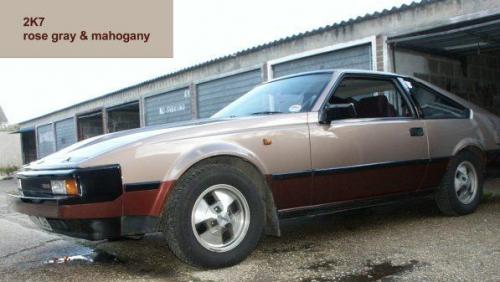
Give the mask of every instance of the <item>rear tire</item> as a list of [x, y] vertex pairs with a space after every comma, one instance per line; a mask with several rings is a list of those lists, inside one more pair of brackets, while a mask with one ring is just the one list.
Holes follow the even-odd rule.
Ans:
[[452, 216], [464, 215], [469, 214], [475, 211], [479, 205], [483, 190], [484, 168], [480, 157], [476, 154], [470, 151], [463, 151], [456, 155], [450, 162], [441, 184], [436, 194], [435, 200], [439, 208], [444, 214]]
[[191, 168], [177, 183], [168, 198], [164, 212], [163, 229], [169, 246], [173, 253], [181, 260], [191, 265], [210, 268], [227, 267], [235, 264], [246, 258], [256, 247], [263, 233], [265, 222], [265, 210], [262, 198], [259, 192], [259, 181], [250, 177], [246, 167], [218, 161], [215, 159]]

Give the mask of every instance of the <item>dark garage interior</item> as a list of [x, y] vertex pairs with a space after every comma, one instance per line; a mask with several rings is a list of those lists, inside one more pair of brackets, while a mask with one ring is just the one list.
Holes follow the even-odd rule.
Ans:
[[37, 159], [36, 144], [36, 138], [35, 131], [36, 130], [32, 129], [31, 130], [27, 130], [23, 131], [20, 132], [21, 135], [22, 157], [23, 164], [26, 164], [36, 160]]
[[97, 112], [90, 113], [83, 115], [77, 117], [78, 136], [78, 140], [82, 140], [96, 136], [104, 133], [103, 120], [103, 114], [101, 110]]
[[391, 38], [387, 41], [392, 45], [395, 66], [395, 72], [410, 74], [437, 85], [495, 113], [500, 115], [500, 18], [498, 17], [487, 18], [450, 25], [416, 33]]
[[107, 124], [108, 132], [113, 132], [141, 127], [140, 126], [139, 102], [130, 103], [107, 109], [108, 117]]

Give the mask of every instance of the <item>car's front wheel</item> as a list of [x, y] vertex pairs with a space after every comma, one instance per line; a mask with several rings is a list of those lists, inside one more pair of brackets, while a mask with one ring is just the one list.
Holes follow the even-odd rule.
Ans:
[[164, 231], [170, 248], [177, 257], [186, 262], [193, 265], [212, 268], [234, 265], [248, 256], [256, 246], [263, 232], [265, 217], [263, 202], [258, 189], [259, 182], [249, 176], [247, 169], [252, 169], [236, 165], [214, 161], [197, 166], [188, 171], [179, 181], [169, 196], [165, 212]]
[[464, 215], [474, 212], [478, 207], [482, 194], [484, 168], [480, 156], [470, 151], [464, 151], [455, 156], [450, 162], [448, 169], [436, 194], [436, 201], [438, 206], [443, 213], [447, 215]]

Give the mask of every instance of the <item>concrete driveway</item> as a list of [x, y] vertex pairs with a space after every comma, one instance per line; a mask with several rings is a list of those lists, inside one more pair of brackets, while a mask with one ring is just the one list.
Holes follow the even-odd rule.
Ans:
[[454, 281], [459, 280], [500, 281], [500, 180], [489, 180], [486, 184], [486, 194], [480, 207], [476, 213], [462, 217], [443, 217], [431, 201], [419, 201], [391, 207], [375, 208], [341, 214], [284, 222], [282, 238], [267, 237], [247, 260], [236, 266], [218, 270], [201, 270], [184, 265], [175, 258], [160, 234], [148, 236], [139, 241], [130, 240], [110, 242], [106, 241], [90, 242], [47, 233], [39, 230], [24, 216], [11, 211], [7, 192], [15, 190], [15, 181], [0, 181], [0, 280], [11, 281], [25, 280], [48, 281], [66, 280], [73, 281], [133, 280], [220, 281], [353, 281], [398, 280], [418, 281], [425, 280]]

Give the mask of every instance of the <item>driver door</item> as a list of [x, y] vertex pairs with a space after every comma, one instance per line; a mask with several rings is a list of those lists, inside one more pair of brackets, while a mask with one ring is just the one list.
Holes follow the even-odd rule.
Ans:
[[427, 139], [423, 121], [418, 119], [410, 103], [396, 79], [384, 75], [368, 76], [352, 75], [343, 77], [329, 100], [329, 104], [353, 104], [353, 116], [345, 116], [328, 124], [320, 124], [316, 115], [310, 114], [310, 123], [311, 157], [313, 172], [312, 205], [347, 201], [415, 191], [419, 188], [424, 177], [429, 157]]

